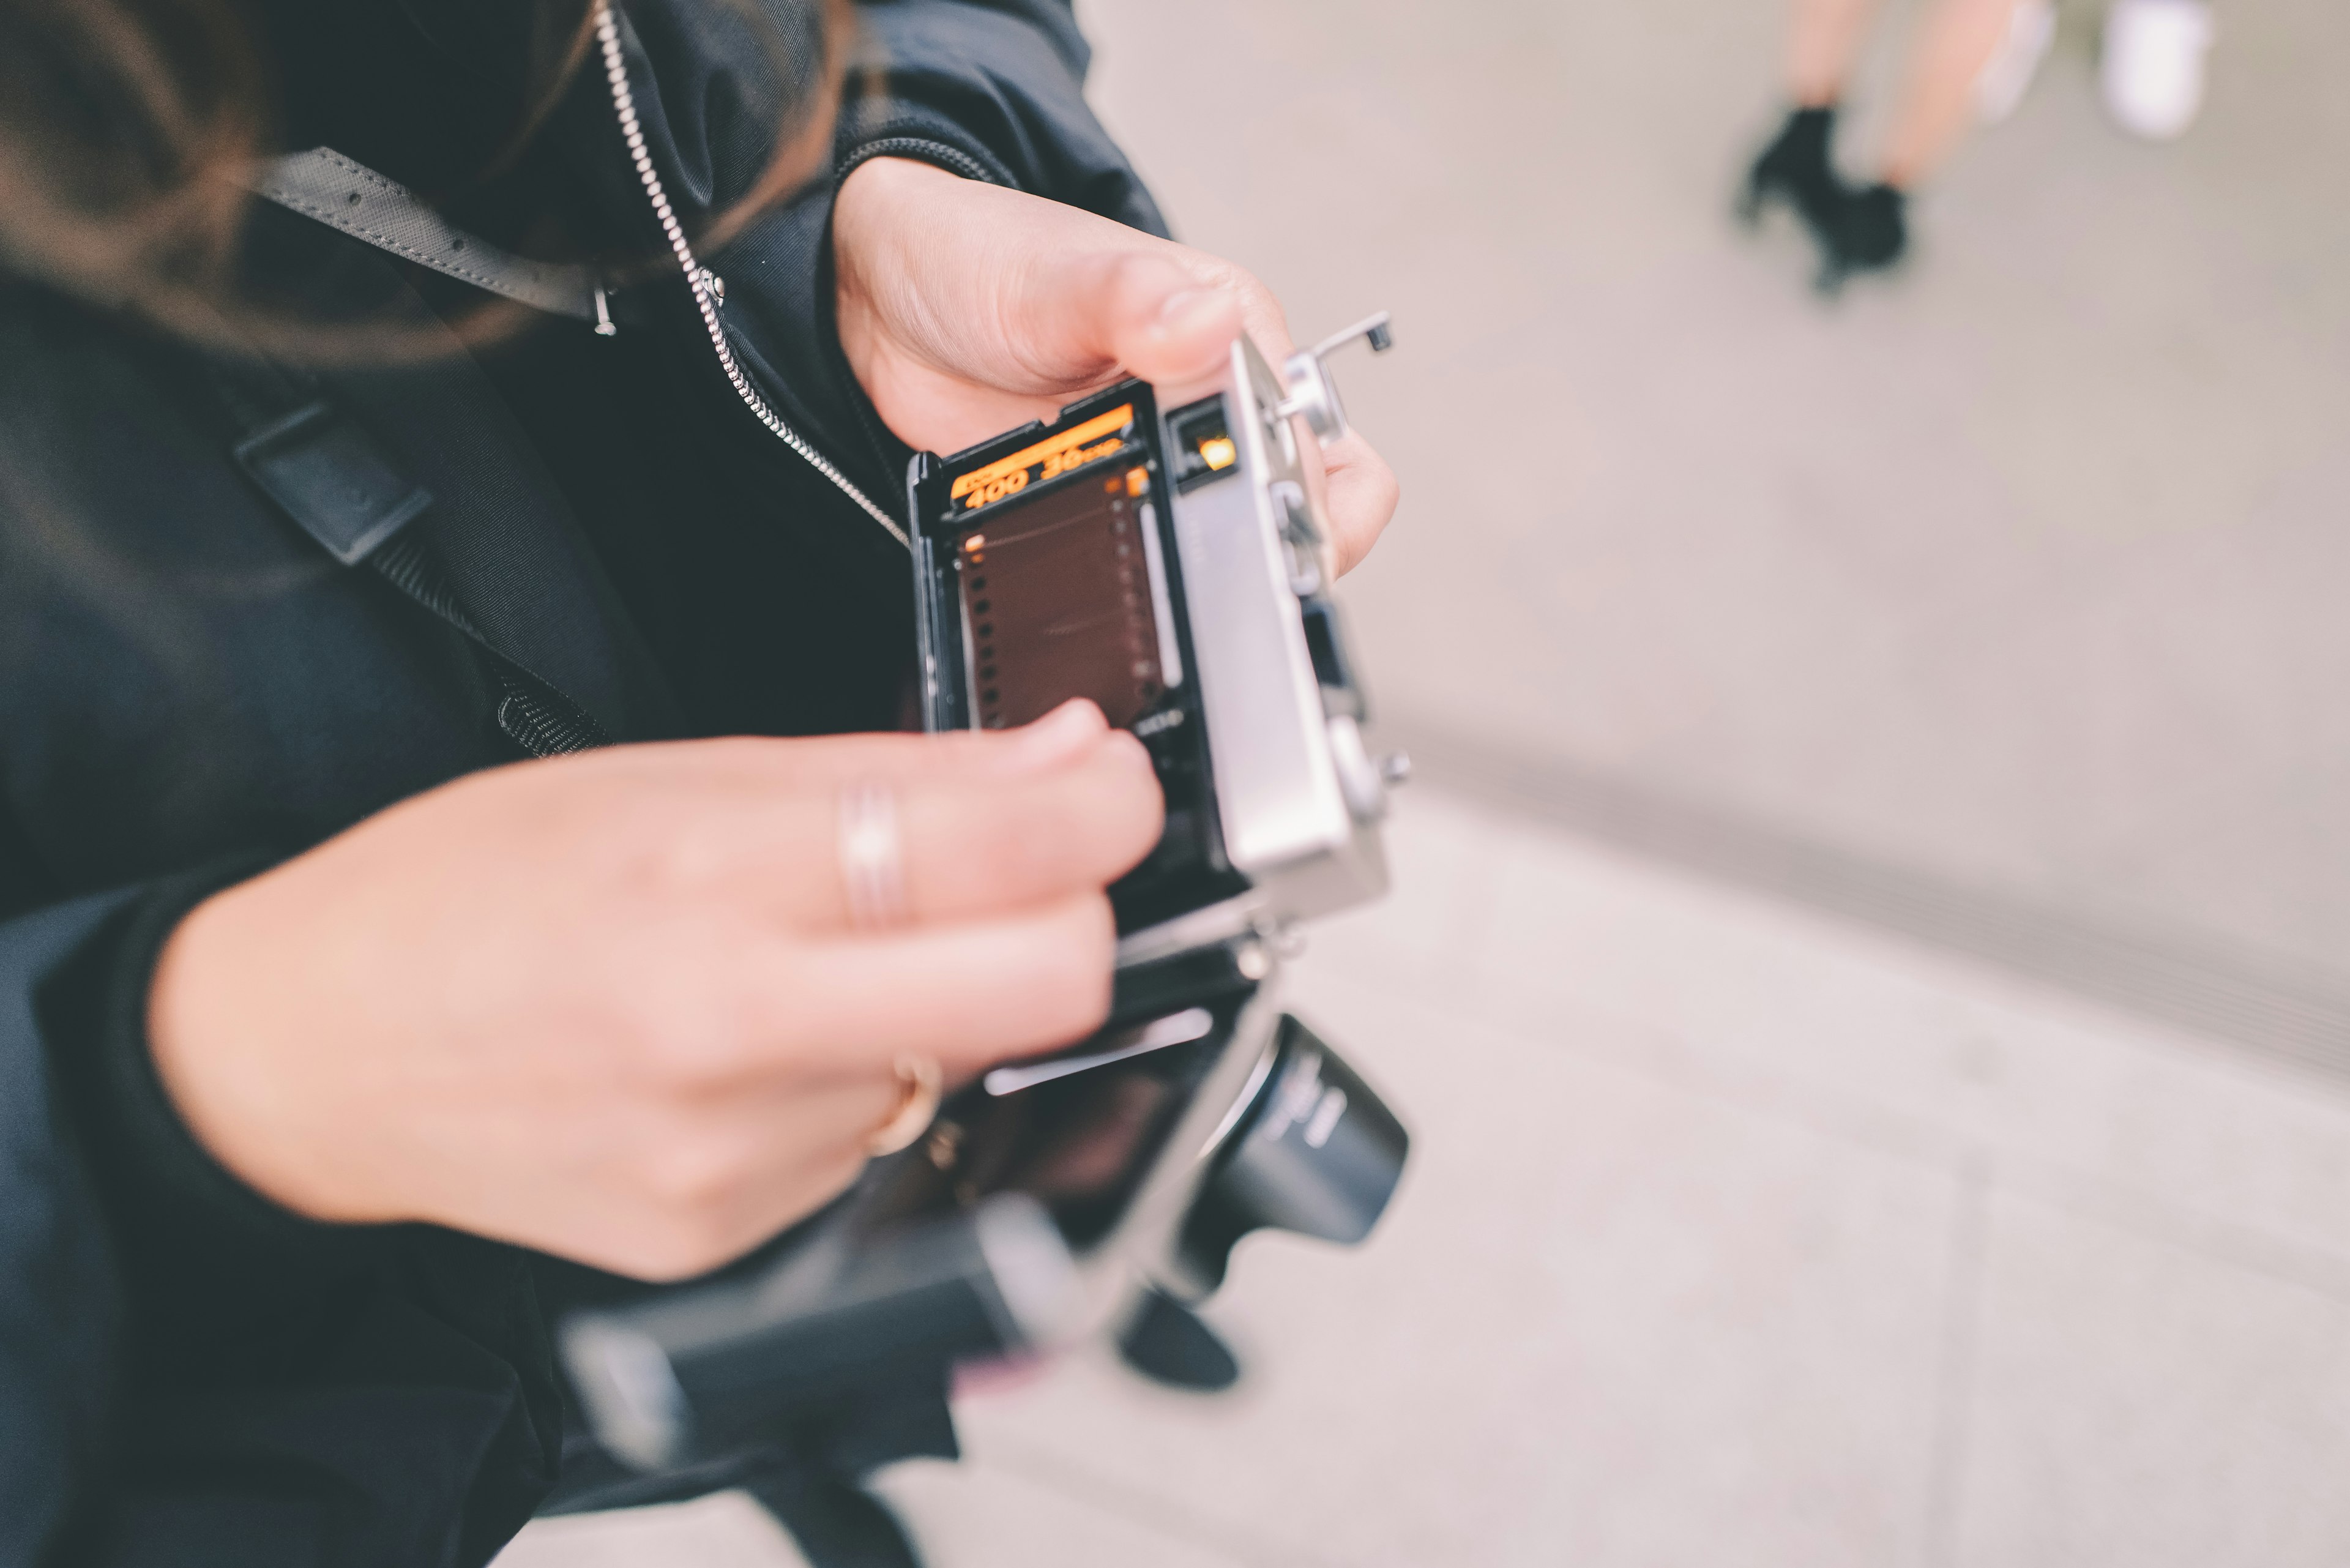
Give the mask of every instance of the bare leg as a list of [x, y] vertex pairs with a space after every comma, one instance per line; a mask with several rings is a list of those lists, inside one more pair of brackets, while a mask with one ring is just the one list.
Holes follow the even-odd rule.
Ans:
[[1855, 192], [1835, 172], [1831, 147], [1837, 111], [1880, 0], [1794, 0], [1787, 62], [1788, 88], [1796, 106], [1774, 138], [1763, 148], [1749, 172], [1739, 209], [1751, 223], [1772, 203], [1783, 203], [1800, 215], [1822, 254], [1816, 287], [1832, 295], [1853, 271], [1886, 267], [1898, 259], [1906, 244], [1901, 192], [1885, 187]]
[[1878, 0], [1794, 0], [1787, 67], [1790, 91], [1799, 108], [1825, 108], [1837, 103], [1851, 75], [1868, 26], [1877, 8]]
[[[2008, 28], [2018, 0], [1939, 0], [1926, 18], [1910, 57], [1904, 97], [1885, 161], [1884, 180], [1895, 187], [1908, 191], [1933, 172], [1957, 144], [1974, 118], [1974, 86]], [[1831, 4], [1835, 0], [1804, 0], [1804, 4]]]

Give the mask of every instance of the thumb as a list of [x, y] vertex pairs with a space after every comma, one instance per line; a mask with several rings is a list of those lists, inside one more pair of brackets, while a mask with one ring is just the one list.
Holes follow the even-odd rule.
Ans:
[[1060, 337], [1068, 349], [1066, 363], [1106, 363], [1154, 384], [1180, 384], [1213, 376], [1242, 328], [1241, 305], [1232, 294], [1205, 283], [1172, 257], [1140, 250], [1076, 255], [1045, 268], [1044, 287], [1030, 294], [1036, 313], [1025, 326], [1040, 345]]

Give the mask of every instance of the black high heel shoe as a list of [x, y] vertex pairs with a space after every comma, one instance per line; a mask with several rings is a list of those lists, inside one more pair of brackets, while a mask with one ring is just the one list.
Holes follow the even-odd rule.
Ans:
[[1818, 249], [1821, 263], [1814, 285], [1822, 294], [1834, 296], [1852, 274], [1890, 267], [1907, 249], [1906, 197], [1898, 188], [1879, 183], [1856, 192], [1836, 174], [1830, 155], [1835, 109], [1832, 107], [1796, 109], [1752, 164], [1738, 200], [1739, 215], [1752, 227], [1773, 202], [1785, 205], [1802, 221]]
[[1833, 107], [1804, 108], [1793, 111], [1776, 137], [1759, 154], [1749, 171], [1738, 202], [1739, 214], [1750, 226], [1759, 223], [1766, 207], [1775, 201], [1790, 208], [1804, 223], [1825, 251], [1829, 244], [1825, 236], [1836, 222], [1846, 191], [1831, 166], [1830, 151], [1835, 111]]
[[1897, 187], [1880, 182], [1848, 193], [1832, 232], [1829, 264], [1836, 271], [1836, 285], [1852, 273], [1891, 269], [1904, 257], [1908, 245], [1906, 194]]

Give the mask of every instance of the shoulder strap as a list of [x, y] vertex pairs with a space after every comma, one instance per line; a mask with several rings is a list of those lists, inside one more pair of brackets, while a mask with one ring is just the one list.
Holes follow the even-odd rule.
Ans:
[[331, 149], [321, 147], [265, 161], [252, 171], [245, 182], [260, 196], [384, 251], [540, 310], [595, 323], [598, 333], [609, 337], [614, 330], [599, 278], [587, 266], [537, 261], [517, 255], [450, 223], [418, 194]]
[[432, 505], [433, 499], [365, 427], [350, 417], [312, 378], [263, 359], [214, 359], [209, 368], [223, 401], [244, 432], [232, 449], [244, 472], [299, 526], [344, 566], [363, 566], [469, 640], [499, 693], [494, 717], [501, 731], [531, 755], [543, 757], [608, 744], [608, 732], [580, 705], [496, 644], [468, 614], [450, 578], [409, 524]]
[[[245, 182], [259, 196], [371, 246], [542, 310], [593, 322], [597, 335], [611, 337], [617, 331], [601, 281], [583, 265], [537, 262], [515, 254], [449, 223], [416, 193], [330, 149], [323, 147], [264, 161], [249, 171]], [[736, 395], [761, 423], [903, 546], [911, 547], [900, 522], [873, 500], [769, 404], [741, 361], [718, 312], [725, 293], [723, 279], [696, 261], [644, 147], [609, 8], [599, 1], [597, 8], [608, 76], [641, 182], [687, 278], [717, 359]]]

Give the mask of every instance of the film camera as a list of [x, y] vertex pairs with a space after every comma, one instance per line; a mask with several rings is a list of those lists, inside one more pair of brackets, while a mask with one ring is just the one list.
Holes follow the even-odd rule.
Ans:
[[1113, 890], [1128, 959], [1191, 947], [1238, 932], [1318, 915], [1377, 896], [1387, 885], [1378, 834], [1388, 777], [1364, 749], [1364, 710], [1332, 599], [1328, 539], [1309, 495], [1299, 441], [1340, 437], [1346, 420], [1322, 357], [1358, 337], [1382, 348], [1391, 341], [1383, 314], [1290, 359], [1285, 386], [1244, 336], [1235, 346], [1221, 389], [1160, 415], [1150, 386], [1132, 380], [1067, 408], [1050, 426], [1031, 426], [949, 459], [916, 458], [910, 483], [928, 728], [934, 730], [1024, 724], [1072, 695], [1087, 696], [1149, 748], [1167, 794], [1167, 831], [1154, 854]]
[[945, 1103], [925, 1137], [870, 1168], [848, 1195], [767, 1249], [707, 1282], [568, 1317], [560, 1334], [567, 1367], [597, 1438], [610, 1454], [648, 1471], [686, 1466], [786, 1417], [915, 1369], [1055, 1345], [1115, 1324], [1143, 1284], [1192, 1301], [1217, 1289], [1239, 1238], [1268, 1227], [1347, 1242], [1367, 1235], [1399, 1180], [1409, 1142], [1400, 1123], [1336, 1053], [1277, 1004], [1279, 958], [1291, 925], [1378, 897], [1387, 887], [1378, 826], [1401, 761], [1375, 762], [1364, 744], [1365, 710], [1333, 599], [1330, 541], [1305, 462], [1306, 442], [1336, 441], [1347, 426], [1325, 359], [1355, 338], [1390, 346], [1384, 313], [1272, 367], [1243, 336], [1215, 389], [1162, 411], [1151, 386], [1130, 380], [953, 457], [917, 456], [908, 480], [926, 726], [933, 731], [1019, 725], [1083, 695], [1148, 747], [1167, 795], [1167, 828], [1155, 852], [1111, 890], [1121, 938], [1112, 1018], [1101, 1033], [1058, 1055], [999, 1067]]

